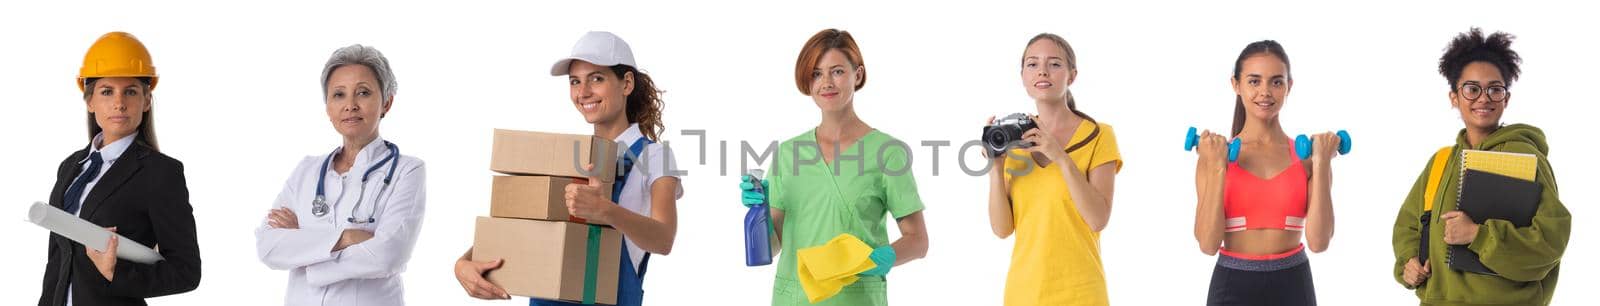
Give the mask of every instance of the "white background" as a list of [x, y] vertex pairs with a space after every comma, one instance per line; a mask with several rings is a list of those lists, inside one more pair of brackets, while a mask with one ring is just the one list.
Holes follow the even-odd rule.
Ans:
[[[1019, 78], [1018, 61], [1027, 39], [1039, 32], [1061, 33], [1077, 49], [1081, 74], [1073, 87], [1082, 110], [1115, 126], [1126, 166], [1118, 177], [1114, 216], [1101, 239], [1112, 302], [1129, 305], [1202, 304], [1215, 258], [1199, 254], [1193, 239], [1192, 154], [1178, 150], [1179, 132], [1190, 125], [1223, 130], [1230, 125], [1233, 98], [1227, 80], [1239, 49], [1251, 41], [1274, 38], [1287, 46], [1296, 82], [1282, 116], [1289, 134], [1348, 128], [1354, 136], [1354, 153], [1336, 159], [1334, 197], [1339, 229], [1328, 252], [1311, 255], [1319, 298], [1326, 305], [1415, 303], [1415, 298], [1392, 279], [1391, 226], [1399, 204], [1434, 149], [1451, 144], [1461, 122], [1446, 100], [1447, 86], [1435, 67], [1448, 39], [1474, 25], [1519, 35], [1514, 47], [1526, 59], [1504, 121], [1532, 123], [1546, 130], [1565, 203], [1576, 219], [1555, 304], [1580, 304], [1597, 299], [1596, 229], [1584, 221], [1595, 218], [1596, 163], [1582, 157], [1593, 153], [1594, 83], [1594, 7], [1498, 2], [1415, 3], [1408, 1], [1322, 4], [1248, 3], [1009, 3], [978, 1], [950, 5], [849, 2], [678, 4], [592, 2], [475, 4], [461, 2], [344, 4], [259, 2], [175, 4], [80, 1], [20, 1], [0, 9], [0, 127], [6, 143], [0, 163], [0, 231], [8, 252], [0, 253], [5, 306], [35, 303], [45, 262], [46, 231], [22, 221], [28, 203], [47, 199], [59, 160], [86, 144], [82, 101], [73, 81], [85, 49], [101, 34], [114, 30], [131, 31], [151, 49], [162, 78], [155, 93], [159, 139], [164, 152], [185, 162], [204, 260], [203, 284], [194, 292], [151, 300], [166, 305], [269, 305], [281, 302], [285, 272], [268, 270], [255, 256], [252, 232], [297, 161], [340, 145], [321, 108], [319, 81], [321, 66], [333, 50], [356, 42], [376, 46], [390, 58], [401, 88], [381, 134], [429, 164], [427, 223], [405, 276], [408, 301], [420, 305], [473, 304], [452, 277], [452, 262], [470, 245], [474, 216], [487, 214], [491, 172], [487, 169], [492, 127], [579, 133], [591, 131], [571, 105], [564, 79], [545, 72], [587, 30], [610, 30], [624, 38], [665, 93], [667, 133], [686, 171], [677, 243], [671, 256], [655, 256], [646, 286], [649, 305], [759, 305], [768, 303], [773, 267], [744, 268], [735, 176], [718, 172], [724, 154], [737, 174], [737, 142], [784, 140], [816, 125], [819, 112], [792, 84], [793, 61], [804, 41], [819, 29], [836, 26], [853, 32], [865, 54], [868, 81], [855, 106], [867, 123], [905, 141], [973, 139], [986, 115], [1034, 111]], [[890, 277], [892, 304], [1000, 305], [1012, 241], [993, 238], [986, 221], [986, 178], [961, 175], [951, 147], [941, 148], [936, 177], [930, 149], [918, 146], [914, 160], [932, 242], [928, 258], [895, 268]], [[679, 134], [684, 129], [706, 129], [712, 141], [729, 140], [731, 149], [720, 153], [714, 141], [703, 166], [697, 139]]]

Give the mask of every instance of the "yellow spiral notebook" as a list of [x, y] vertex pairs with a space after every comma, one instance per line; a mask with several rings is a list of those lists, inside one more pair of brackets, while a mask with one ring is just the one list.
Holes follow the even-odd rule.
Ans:
[[1530, 154], [1475, 150], [1462, 150], [1462, 157], [1463, 173], [1467, 170], [1476, 170], [1529, 181], [1535, 181], [1538, 160], [1536, 155]]

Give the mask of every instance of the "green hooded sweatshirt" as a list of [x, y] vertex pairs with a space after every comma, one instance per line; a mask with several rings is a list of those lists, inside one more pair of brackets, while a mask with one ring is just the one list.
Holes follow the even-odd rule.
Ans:
[[[1428, 237], [1421, 237], [1419, 218], [1423, 214], [1425, 192], [1428, 178], [1428, 167], [1432, 167], [1431, 156], [1400, 209], [1393, 229], [1394, 278], [1404, 286], [1404, 265], [1418, 253], [1419, 239], [1429, 239], [1428, 262], [1432, 276], [1413, 289], [1423, 305], [1550, 305], [1559, 274], [1560, 261], [1568, 242], [1571, 222], [1570, 213], [1558, 198], [1556, 179], [1547, 158], [1549, 149], [1542, 131], [1529, 125], [1517, 124], [1500, 128], [1475, 148], [1468, 144], [1465, 130], [1459, 133], [1438, 188]], [[1536, 180], [1543, 188], [1539, 205], [1531, 226], [1517, 228], [1507, 221], [1495, 219], [1485, 221], [1468, 247], [1479, 255], [1483, 264], [1500, 275], [1484, 275], [1452, 270], [1445, 261], [1447, 244], [1443, 242], [1444, 224], [1439, 219], [1442, 213], [1456, 210], [1459, 189], [1460, 157], [1462, 149], [1470, 149], [1531, 154], [1539, 158]]]

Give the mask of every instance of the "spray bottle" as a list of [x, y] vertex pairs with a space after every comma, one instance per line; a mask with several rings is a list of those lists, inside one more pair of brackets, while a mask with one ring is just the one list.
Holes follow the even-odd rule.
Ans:
[[[772, 236], [768, 203], [764, 200], [763, 203], [751, 205], [744, 220], [746, 266], [762, 266], [771, 264], [773, 251], [771, 241]], [[765, 194], [766, 191], [762, 183], [764, 172], [758, 169], [749, 171], [748, 175], [752, 178], [751, 182], [754, 186], [754, 191]]]

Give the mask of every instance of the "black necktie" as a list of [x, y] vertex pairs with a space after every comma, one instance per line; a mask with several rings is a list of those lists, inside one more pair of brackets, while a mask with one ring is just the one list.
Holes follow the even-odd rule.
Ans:
[[99, 152], [92, 152], [89, 157], [89, 165], [86, 170], [77, 177], [67, 191], [64, 198], [66, 211], [73, 214], [77, 214], [81, 205], [82, 196], [88, 183], [94, 180], [100, 173], [103, 161]]

